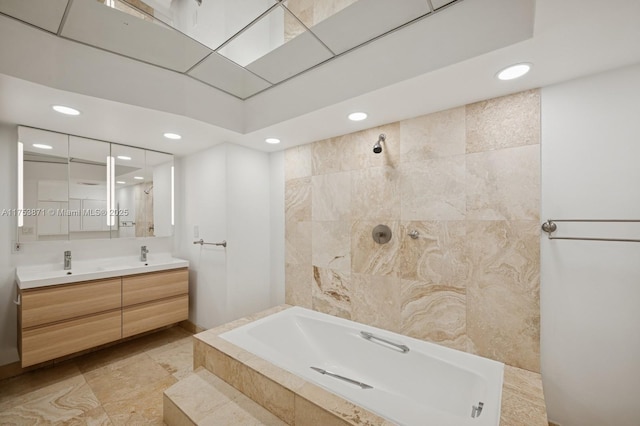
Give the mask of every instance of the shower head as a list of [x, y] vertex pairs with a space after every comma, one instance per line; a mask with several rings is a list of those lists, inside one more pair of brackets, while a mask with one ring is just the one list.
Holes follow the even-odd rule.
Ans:
[[153, 188], [153, 185], [151, 185], [148, 189], [144, 190], [144, 193], [148, 195], [149, 195], [149, 194]]
[[380, 134], [378, 139], [376, 143], [374, 144], [373, 151], [376, 154], [378, 154], [382, 152], [382, 148], [381, 143], [386, 141], [386, 136], [383, 132], [382, 134]]

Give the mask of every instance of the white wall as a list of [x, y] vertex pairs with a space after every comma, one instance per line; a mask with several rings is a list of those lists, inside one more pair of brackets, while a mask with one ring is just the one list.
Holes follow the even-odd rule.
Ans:
[[[172, 238], [112, 239], [84, 241], [80, 240], [70, 241], [26, 242], [21, 244], [21, 251], [12, 254], [12, 245], [16, 238], [16, 229], [17, 223], [14, 217], [0, 215], [0, 366], [18, 361], [17, 338], [16, 308], [13, 302], [15, 295], [15, 270], [16, 266], [51, 263], [59, 263], [62, 269], [64, 251], [71, 250], [74, 261], [87, 260], [104, 257], [129, 255], [138, 256], [140, 245], [147, 245], [150, 250], [150, 258], [155, 253], [163, 253], [170, 252], [172, 248]], [[2, 185], [0, 192], [0, 210], [5, 209], [17, 208], [17, 168], [16, 164], [17, 152], [17, 126], [0, 125], [0, 181]]]
[[[227, 282], [226, 267], [227, 253], [222, 247], [193, 245], [193, 241], [203, 238], [206, 242], [218, 242], [227, 238], [226, 229], [226, 145], [220, 145], [184, 158], [175, 158], [176, 174], [176, 187], [182, 189], [177, 193], [176, 210], [176, 250], [178, 257], [190, 260], [190, 320], [201, 327], [209, 328], [222, 323], [228, 318], [227, 309]], [[198, 233], [194, 235], [194, 227], [198, 227]]]
[[[541, 240], [541, 367], [549, 418], [563, 426], [638, 425], [637, 401], [640, 382], [640, 243], [547, 240], [544, 236]], [[640, 65], [544, 88], [542, 92], [542, 218], [640, 219]], [[640, 225], [586, 224], [581, 225], [558, 223], [557, 236], [604, 236], [640, 239]]]
[[[210, 328], [283, 302], [285, 297], [273, 297], [274, 294], [284, 294], [284, 273], [273, 272], [278, 277], [273, 279], [272, 270], [284, 267], [273, 262], [284, 257], [284, 228], [273, 230], [271, 224], [284, 221], [284, 182], [282, 161], [276, 163], [274, 172], [269, 154], [230, 144], [224, 144], [187, 157], [175, 159], [180, 172], [176, 177], [176, 185], [182, 189], [177, 205], [176, 250], [178, 255], [190, 260], [191, 321], [204, 328]], [[208, 242], [228, 241], [228, 248], [194, 245], [193, 241], [201, 238]], [[282, 177], [274, 185], [283, 189], [278, 200], [279, 191], [275, 191], [276, 200], [272, 202], [273, 192], [272, 175]], [[274, 254], [272, 246], [274, 237], [276, 242]], [[198, 237], [193, 233], [197, 225]]]

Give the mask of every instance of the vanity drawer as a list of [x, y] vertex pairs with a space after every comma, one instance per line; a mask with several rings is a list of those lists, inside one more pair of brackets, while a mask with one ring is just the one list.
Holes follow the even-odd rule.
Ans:
[[29, 366], [104, 344], [121, 339], [122, 323], [121, 311], [118, 309], [114, 311], [67, 321], [22, 331], [21, 350], [22, 367]]
[[22, 302], [22, 325], [23, 329], [106, 311], [121, 308], [121, 277], [108, 279], [33, 289], [23, 290], [21, 294]]
[[129, 306], [156, 300], [180, 295], [184, 295], [188, 293], [188, 268], [182, 268], [180, 269], [170, 270], [123, 277], [123, 291], [122, 298], [123, 306]]
[[123, 338], [131, 336], [147, 331], [172, 324], [188, 319], [188, 295], [185, 294], [180, 296], [170, 298], [123, 308], [122, 315], [122, 322]]

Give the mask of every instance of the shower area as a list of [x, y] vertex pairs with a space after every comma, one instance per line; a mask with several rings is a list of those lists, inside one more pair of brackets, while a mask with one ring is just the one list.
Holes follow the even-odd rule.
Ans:
[[154, 204], [153, 181], [132, 185], [116, 190], [116, 202], [119, 209], [123, 210], [127, 213], [119, 217], [119, 237], [151, 237], [155, 235], [154, 233], [153, 208]]

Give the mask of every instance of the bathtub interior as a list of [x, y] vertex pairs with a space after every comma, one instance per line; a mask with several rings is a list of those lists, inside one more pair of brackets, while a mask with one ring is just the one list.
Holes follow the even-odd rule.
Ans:
[[[504, 364], [372, 327], [298, 307], [294, 307], [222, 334], [219, 336], [272, 363], [395, 423], [409, 425], [425, 423], [443, 425], [498, 425]], [[410, 350], [404, 353], [396, 347], [376, 340], [362, 338], [361, 331], [369, 332], [395, 343], [408, 346]], [[365, 390], [352, 383], [314, 371], [311, 366], [372, 386]], [[483, 402], [482, 415], [471, 418], [472, 408]]]

